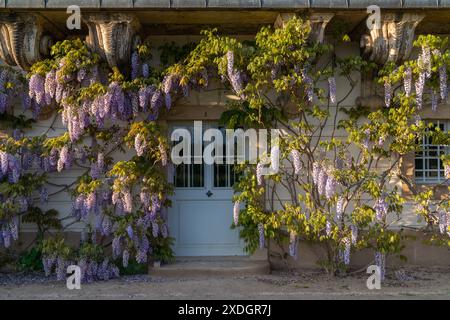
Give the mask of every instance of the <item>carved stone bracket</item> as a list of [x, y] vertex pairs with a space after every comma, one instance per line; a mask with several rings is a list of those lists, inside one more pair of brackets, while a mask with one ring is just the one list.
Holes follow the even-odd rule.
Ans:
[[116, 14], [95, 13], [83, 16], [84, 22], [88, 25], [89, 34], [86, 39], [89, 46], [106, 60], [111, 67], [119, 67], [129, 63], [132, 49], [140, 43], [141, 39], [138, 33], [140, 26], [138, 19], [134, 15], [128, 14]]
[[[310, 41], [317, 43], [323, 43], [324, 39], [325, 28], [335, 14], [333, 13], [314, 13], [304, 19], [308, 19], [311, 27], [310, 37]], [[274, 26], [277, 28], [283, 28], [288, 21], [296, 16], [296, 13], [280, 13], [277, 17]]]
[[[386, 13], [381, 15], [381, 28], [369, 30], [369, 33], [362, 36], [360, 43], [362, 57], [367, 60], [382, 65], [388, 62], [400, 63], [408, 59], [411, 53], [417, 25], [421, 22], [425, 15], [420, 13]], [[384, 104], [382, 97], [384, 88], [382, 88], [373, 81], [374, 75], [370, 72], [361, 74], [361, 97], [357, 98], [356, 103], [358, 105], [369, 107], [372, 109], [377, 105], [381, 108]]]
[[327, 25], [335, 15], [334, 13], [315, 13], [310, 16], [310, 22], [311, 30], [310, 37], [311, 41], [315, 42], [316, 43], [323, 43], [324, 39], [325, 29]]
[[412, 46], [414, 39], [415, 29], [425, 15], [417, 13], [404, 13], [400, 14], [390, 13], [386, 13], [381, 16], [381, 29], [374, 28], [367, 34], [362, 36], [360, 44], [362, 49], [362, 56], [368, 60], [381, 65], [389, 61], [398, 62], [407, 60], [412, 50]]
[[44, 56], [49, 54], [50, 47], [52, 46], [52, 39], [44, 33], [43, 23], [39, 17], [29, 13], [26, 14], [4, 14], [0, 15], [0, 57], [7, 65], [16, 66], [28, 71], [32, 64], [40, 60]]

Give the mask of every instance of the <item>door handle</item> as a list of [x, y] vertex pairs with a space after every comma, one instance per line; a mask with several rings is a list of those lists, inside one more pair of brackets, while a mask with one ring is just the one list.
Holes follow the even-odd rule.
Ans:
[[208, 198], [212, 196], [213, 194], [209, 189], [208, 192], [205, 194], [209, 197]]

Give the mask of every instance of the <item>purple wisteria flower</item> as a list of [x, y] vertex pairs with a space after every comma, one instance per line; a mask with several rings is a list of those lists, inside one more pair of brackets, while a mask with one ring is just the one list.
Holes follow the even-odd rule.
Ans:
[[405, 71], [404, 78], [404, 88], [406, 96], [410, 97], [412, 86], [412, 71], [411, 67], [407, 67]]
[[311, 102], [313, 101], [314, 95], [314, 91], [313, 82], [312, 78], [308, 74], [306, 69], [302, 69], [301, 72], [304, 84], [305, 84], [306, 96], [308, 101]]
[[65, 279], [66, 273], [66, 269], [67, 261], [62, 258], [63, 257], [58, 257], [57, 259], [56, 266], [56, 270], [57, 280], [60, 281]]
[[126, 248], [123, 252], [122, 257], [122, 264], [124, 268], [127, 268], [128, 267], [129, 257], [129, 252]]
[[150, 69], [148, 64], [146, 63], [145, 62], [142, 66], [142, 74], [144, 78], [148, 78], [150, 74]]
[[227, 71], [228, 75], [231, 75], [234, 71], [234, 55], [233, 51], [228, 51], [226, 55], [227, 61]]
[[276, 173], [279, 171], [279, 161], [280, 151], [279, 146], [273, 146], [271, 149], [270, 157], [271, 161], [271, 163], [270, 165], [272, 170]]
[[385, 254], [377, 251], [376, 253], [375, 251], [375, 263], [380, 270], [380, 280], [385, 280]]
[[234, 201], [233, 214], [233, 220], [235, 225], [238, 225], [239, 220], [240, 206], [240, 202], [238, 199], [235, 203]]
[[132, 80], [136, 79], [139, 75], [140, 67], [140, 61], [138, 53], [135, 51], [134, 51], [131, 56], [131, 78]]
[[152, 236], [155, 238], [157, 238], [159, 233], [159, 226], [157, 222], [155, 221], [154, 220], [151, 224], [152, 228]]
[[114, 259], [118, 258], [120, 256], [121, 252], [121, 242], [119, 237], [114, 237], [112, 241], [112, 255]]
[[301, 170], [302, 165], [301, 162], [300, 157], [300, 153], [299, 151], [294, 149], [294, 150], [291, 151], [292, 161], [293, 159], [294, 172], [295, 174], [299, 174]]
[[375, 203], [374, 207], [377, 221], [382, 221], [385, 216], [386, 218], [386, 216], [388, 212], [388, 205], [385, 199], [386, 198], [378, 198]]
[[341, 195], [338, 199], [336, 206], [336, 218], [339, 222], [342, 218], [342, 216], [344, 212], [344, 208], [345, 198], [342, 196]]
[[150, 206], [150, 194], [147, 192], [141, 190], [140, 195], [140, 200], [144, 207], [144, 208], [148, 209]]
[[345, 265], [349, 265], [350, 263], [351, 244], [351, 243], [350, 239], [346, 237], [342, 240], [344, 245], [344, 249], [342, 253], [342, 258], [343, 262]]
[[44, 82], [44, 87], [46, 98], [46, 103], [49, 104], [51, 103], [51, 99], [55, 97], [57, 85], [56, 74], [55, 70], [52, 70], [46, 74], [45, 83]]
[[108, 236], [110, 235], [112, 230], [112, 226], [113, 226], [111, 221], [106, 215], [103, 219], [102, 224], [102, 228], [101, 232], [104, 236]]
[[46, 276], [48, 276], [51, 274], [52, 268], [54, 264], [56, 259], [53, 257], [43, 256], [42, 258], [42, 262], [44, 270]]
[[130, 191], [127, 190], [123, 192], [123, 208], [125, 213], [131, 213], [132, 211], [133, 205], [133, 201], [132, 196]]
[[8, 106], [8, 95], [3, 93], [0, 93], [0, 114], [5, 112], [7, 110]]
[[330, 102], [334, 104], [335, 102], [336, 104], [336, 81], [335, 77], [331, 77], [327, 79], [329, 80], [328, 81], [329, 91]]
[[448, 226], [450, 221], [448, 221], [447, 213], [444, 209], [440, 208], [438, 211], [438, 213], [439, 229], [441, 234], [446, 234], [448, 231]]
[[69, 156], [69, 151], [67, 146], [63, 146], [65, 147], [62, 147], [59, 153], [59, 158], [57, 164], [57, 171], [60, 172], [65, 168], [66, 168], [67, 170], [70, 159], [69, 161], [70, 154]]
[[264, 225], [261, 223], [258, 224], [259, 243], [259, 246], [262, 250], [265, 246], [265, 236]]
[[422, 109], [423, 103], [423, 94], [425, 86], [425, 79], [426, 77], [424, 72], [420, 72], [419, 76], [415, 83], [416, 97], [416, 102], [417, 108], [418, 110]]
[[234, 71], [230, 76], [230, 82], [235, 93], [242, 98], [244, 97], [241, 92], [242, 92], [243, 88], [243, 73], [240, 71]]
[[262, 176], [263, 166], [264, 166], [263, 163], [259, 162], [256, 167], [256, 171], [257, 183], [258, 185], [262, 185], [263, 183], [263, 174]]
[[324, 195], [326, 190], [325, 191], [328, 178], [328, 176], [327, 172], [325, 168], [321, 168], [320, 172], [319, 173], [317, 186], [319, 195]]
[[313, 162], [313, 168], [312, 173], [313, 181], [315, 185], [318, 185], [319, 181], [319, 177], [321, 170], [321, 165], [319, 163], [315, 162], [314, 164]]
[[289, 249], [289, 255], [292, 257], [297, 258], [298, 250], [298, 242], [297, 235], [293, 232], [291, 230], [290, 234]]
[[162, 101], [163, 95], [161, 91], [162, 90], [156, 90], [153, 94], [150, 100], [150, 105], [151, 109], [155, 111], [160, 109], [162, 105]]
[[3, 151], [0, 151], [0, 160], [1, 170], [3, 174], [3, 175], [7, 175], [9, 170], [9, 161], [10, 155], [7, 153]]
[[364, 134], [365, 136], [363, 141], [362, 144], [365, 149], [369, 149], [370, 140], [370, 136], [371, 132], [369, 128], [368, 128], [364, 130]]
[[328, 175], [325, 188], [325, 194], [327, 199], [330, 199], [335, 195], [336, 191], [337, 183], [333, 175]]
[[139, 132], [135, 137], [134, 145], [136, 152], [138, 156], [143, 156], [146, 147], [146, 143], [144, 138]]
[[351, 230], [351, 241], [352, 245], [356, 245], [358, 236], [358, 227], [355, 225], [353, 224], [350, 226]]
[[10, 230], [6, 227], [5, 226], [1, 233], [3, 240], [3, 244], [5, 248], [9, 248], [11, 245], [11, 235]]
[[233, 51], [228, 51], [226, 55], [227, 61], [227, 72], [230, 83], [235, 93], [242, 97], [241, 91], [243, 90], [243, 73], [240, 71], [235, 69], [234, 66], [234, 55]]
[[97, 156], [97, 162], [96, 164], [99, 171], [99, 172], [103, 172], [105, 169], [105, 163], [104, 154], [100, 152], [99, 152]]
[[35, 100], [38, 105], [40, 105], [44, 102], [45, 96], [45, 79], [40, 75], [35, 73], [30, 77], [29, 82], [29, 94], [30, 98]]
[[86, 209], [90, 212], [91, 211], [95, 208], [97, 201], [97, 199], [96, 192], [92, 192], [90, 193], [89, 193], [85, 200], [85, 205]]
[[49, 201], [48, 200], [49, 196], [48, 191], [46, 187], [43, 186], [39, 188], [39, 192], [40, 198], [41, 203], [45, 203]]
[[160, 153], [161, 159], [161, 164], [164, 166], [166, 166], [168, 161], [168, 159], [167, 155], [166, 150], [163, 144], [159, 144], [158, 148]]
[[441, 100], [445, 102], [447, 100], [448, 96], [447, 74], [447, 72], [446, 67], [443, 63], [443, 65], [439, 67], [439, 77], [440, 93]]
[[422, 49], [422, 53], [420, 57], [418, 58], [422, 61], [419, 62], [419, 66], [422, 67], [425, 72], [426, 79], [431, 77], [432, 68], [431, 61], [431, 51], [429, 47], [427, 46], [423, 46]]
[[130, 239], [133, 239], [134, 235], [134, 233], [133, 229], [131, 225], [128, 225], [126, 229], [126, 231]]
[[331, 222], [327, 220], [326, 223], [326, 225], [325, 232], [327, 236], [330, 236], [332, 228]]
[[391, 84], [388, 80], [384, 82], [385, 96], [385, 106], [389, 108], [391, 103], [392, 95], [392, 88]]

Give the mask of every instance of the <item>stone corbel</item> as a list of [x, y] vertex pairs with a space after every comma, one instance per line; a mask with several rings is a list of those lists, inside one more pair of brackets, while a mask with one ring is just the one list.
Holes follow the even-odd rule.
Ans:
[[315, 43], [323, 43], [324, 41], [325, 29], [327, 25], [335, 15], [334, 13], [315, 13], [311, 15], [309, 19], [311, 28], [310, 36], [310, 40]]
[[95, 13], [82, 16], [88, 27], [89, 33], [86, 40], [89, 46], [106, 60], [111, 67], [120, 67], [129, 64], [132, 49], [136, 47], [141, 41], [139, 34], [140, 24], [137, 18], [131, 14], [124, 14]]
[[[383, 65], [388, 62], [401, 63], [409, 58], [412, 50], [416, 27], [426, 15], [419, 13], [386, 13], [381, 15], [381, 21], [379, 29], [374, 28], [368, 31], [368, 33], [361, 36], [360, 44], [362, 57], [368, 61], [373, 62], [379, 65]], [[384, 89], [373, 81], [374, 75], [370, 72], [361, 74], [361, 96], [355, 101], [358, 106], [370, 107], [370, 109], [379, 108], [384, 105], [383, 93]]]
[[415, 29], [425, 15], [417, 13], [404, 13], [400, 14], [390, 13], [386, 13], [381, 16], [381, 29], [372, 28], [369, 33], [362, 36], [360, 44], [362, 51], [362, 56], [368, 60], [376, 63], [382, 65], [389, 61], [396, 62], [400, 62], [409, 58], [412, 49], [415, 33]]
[[39, 16], [28, 13], [26, 14], [0, 14], [0, 58], [7, 64], [11, 66], [17, 66], [28, 71], [32, 64], [40, 60], [50, 52], [50, 48], [53, 44], [50, 36], [45, 34], [42, 21]]
[[[309, 40], [315, 43], [323, 43], [324, 41], [325, 28], [335, 14], [333, 13], [313, 13], [308, 17], [304, 17], [310, 22], [311, 30]], [[297, 15], [294, 13], [279, 13], [274, 24], [275, 28], [283, 28], [288, 21]]]

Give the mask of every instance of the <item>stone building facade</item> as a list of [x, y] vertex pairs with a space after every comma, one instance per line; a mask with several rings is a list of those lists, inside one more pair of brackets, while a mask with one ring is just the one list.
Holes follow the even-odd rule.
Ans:
[[[0, 0], [0, 58], [4, 63], [26, 70], [35, 62], [48, 55], [50, 46], [57, 41], [77, 36], [85, 37], [92, 48], [106, 59], [110, 66], [120, 66], [130, 61], [130, 54], [135, 45], [147, 39], [155, 47], [172, 41], [181, 44], [198, 40], [200, 30], [210, 27], [216, 27], [224, 33], [235, 35], [243, 39], [251, 39], [263, 25], [281, 26], [296, 14], [311, 22], [313, 39], [318, 42], [328, 42], [338, 29], [350, 35], [351, 41], [337, 48], [338, 56], [360, 55], [365, 59], [382, 65], [388, 61], [400, 62], [415, 55], [412, 44], [418, 34], [450, 35], [450, 0], [351, 1], [299, 0], [49, 0]], [[169, 213], [169, 224], [172, 236], [176, 238], [175, 253], [179, 256], [246, 256], [236, 230], [229, 229], [232, 219], [232, 193], [229, 171], [222, 173], [225, 183], [221, 186], [212, 168], [206, 168], [199, 184], [188, 182], [175, 189], [174, 204]], [[201, 120], [211, 126], [216, 126], [221, 114], [226, 108], [226, 102], [234, 97], [218, 83], [213, 83], [210, 89], [181, 100], [162, 121], [169, 128], [188, 126], [195, 120]], [[369, 74], [360, 74], [356, 90], [344, 100], [343, 107], [370, 106], [378, 103], [383, 95]], [[418, 238], [408, 244], [405, 253], [413, 264], [449, 264], [450, 258], [448, 250], [424, 246]], [[439, 112], [432, 112], [428, 107], [423, 110], [422, 118], [439, 121], [446, 130], [450, 130], [450, 105], [439, 106]], [[417, 185], [435, 183], [431, 176], [417, 175], [415, 154], [411, 154], [403, 164], [402, 170], [415, 179]], [[82, 29], [68, 30], [65, 22], [70, 14], [65, 11], [69, 5], [78, 5], [81, 9]], [[72, 200], [65, 194], [59, 194], [51, 199], [46, 207], [58, 209], [62, 214], [68, 214]], [[300, 250], [306, 253], [300, 262], [290, 261], [293, 265], [313, 266], [320, 249], [302, 244]], [[367, 27], [368, 10], [369, 5], [379, 5], [381, 28], [371, 31]], [[249, 258], [267, 260], [269, 255], [274, 266], [281, 266], [276, 247], [268, 251], [259, 251]], [[53, 178], [59, 184], [69, 184], [81, 174], [79, 169], [70, 169], [62, 176]], [[420, 225], [408, 204], [407, 209], [412, 213], [397, 225], [411, 229], [411, 234]], [[45, 131], [51, 124], [51, 118], [40, 122], [31, 134], [35, 135]], [[59, 122], [54, 124], [51, 134], [58, 135], [65, 131], [64, 126]], [[76, 224], [70, 227], [70, 237], [77, 241], [80, 229]], [[354, 259], [355, 264], [364, 265], [368, 260], [364, 252]], [[33, 233], [33, 226], [24, 224], [21, 229], [25, 236]], [[405, 195], [410, 195], [408, 188], [401, 181], [393, 182], [402, 188]], [[338, 81], [337, 93], [346, 91], [345, 85]], [[159, 52], [155, 49], [153, 63], [159, 64]], [[209, 190], [213, 196], [207, 196]]]

